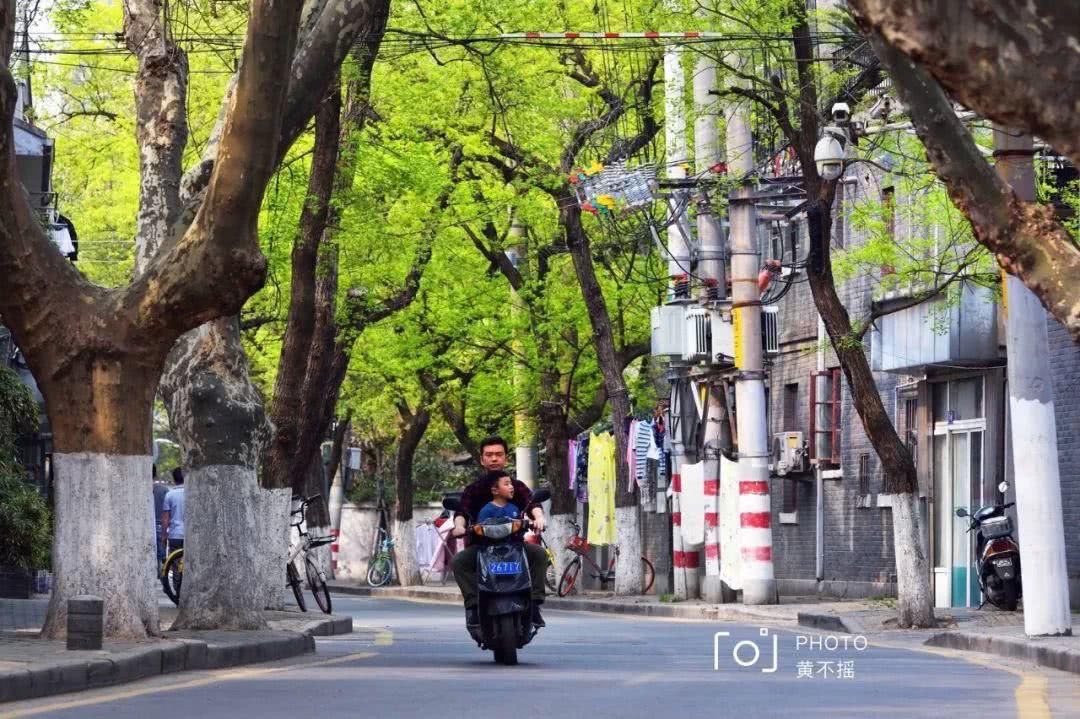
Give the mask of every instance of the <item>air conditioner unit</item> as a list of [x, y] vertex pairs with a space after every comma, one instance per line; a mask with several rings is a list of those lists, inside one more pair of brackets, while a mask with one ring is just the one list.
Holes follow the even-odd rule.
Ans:
[[688, 362], [710, 361], [711, 357], [711, 326], [712, 320], [709, 310], [699, 307], [686, 308], [684, 319], [684, 342], [683, 359]]
[[734, 329], [731, 314], [712, 309], [711, 314], [711, 361], [716, 364], [730, 364], [734, 363], [735, 349]]
[[762, 323], [762, 334], [763, 348], [766, 355], [775, 355], [779, 354], [779, 342], [778, 313], [779, 309], [777, 305], [763, 305], [761, 319]]
[[684, 307], [680, 305], [666, 305], [652, 308], [651, 315], [651, 354], [655, 356], [661, 356], [682, 357], [684, 350]]
[[772, 458], [774, 474], [782, 477], [791, 474], [797, 474], [809, 471], [809, 460], [802, 432], [781, 432], [774, 435]]

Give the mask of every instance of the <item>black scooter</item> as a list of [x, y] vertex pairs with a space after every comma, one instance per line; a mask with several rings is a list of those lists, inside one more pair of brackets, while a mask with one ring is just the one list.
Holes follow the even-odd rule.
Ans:
[[[531, 576], [523, 543], [524, 533], [531, 527], [530, 519], [490, 520], [467, 527], [481, 544], [481, 550], [477, 553], [480, 627], [468, 630], [481, 649], [494, 651], [495, 661], [505, 665], [517, 665], [517, 650], [525, 646], [535, 637], [537, 630], [532, 623]], [[451, 511], [458, 511], [460, 504], [457, 498], [446, 498], [442, 506]], [[533, 493], [534, 501], [539, 503], [549, 498], [549, 490], [541, 489]]]
[[[970, 515], [965, 508], [958, 508], [955, 513], [957, 517], [969, 519], [969, 532], [976, 531], [976, 559], [980, 586], [986, 601], [1005, 611], [1015, 611], [1022, 591], [1019, 548], [1013, 536], [1012, 520], [1004, 512], [1016, 503], [996, 504], [981, 508]], [[1004, 494], [1008, 488], [1008, 482], [1002, 482], [998, 489]]]

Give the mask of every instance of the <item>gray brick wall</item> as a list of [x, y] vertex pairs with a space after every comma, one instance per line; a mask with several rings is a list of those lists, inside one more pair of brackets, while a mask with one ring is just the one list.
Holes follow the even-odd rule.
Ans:
[[1066, 331], [1056, 320], [1050, 319], [1048, 323], [1049, 355], [1054, 384], [1060, 473], [1068, 571], [1071, 578], [1080, 580], [1080, 534], [1077, 530], [1080, 526], [1080, 346], [1073, 342]]

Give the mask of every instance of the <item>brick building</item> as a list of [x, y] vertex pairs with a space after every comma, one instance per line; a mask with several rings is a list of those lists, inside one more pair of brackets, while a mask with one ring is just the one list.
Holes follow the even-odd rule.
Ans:
[[[1009, 453], [1005, 335], [1001, 313], [991, 290], [965, 285], [956, 301], [933, 300], [882, 318], [864, 339], [884, 406], [915, 455], [937, 606], [978, 606], [980, 598], [964, 524], [952, 516], [956, 506], [979, 506], [996, 500], [999, 481], [1013, 478]], [[896, 592], [889, 497], [882, 493], [882, 470], [854, 409], [849, 389], [838, 374], [828, 373], [840, 381], [835, 456], [839, 461], [824, 472], [822, 580], [817, 581], [817, 498], [813, 471], [773, 477], [773, 553], [779, 592], [787, 594], [819, 593], [842, 596], [872, 596]], [[819, 359], [818, 319], [807, 284], [796, 284], [778, 305], [779, 350], [769, 368], [769, 435], [795, 430], [811, 441], [811, 385]], [[1080, 351], [1063, 328], [1048, 317], [1065, 527], [1080, 523]], [[862, 241], [844, 217], [851, 204], [866, 198], [893, 202], [892, 190], [873, 172], [849, 170], [842, 182], [842, 199], [835, 210], [834, 249]], [[844, 283], [839, 291], [853, 320], [867, 316], [873, 303], [895, 301], [903, 297], [881, 295], [872, 276], [861, 276]], [[1080, 537], [1067, 531], [1066, 544], [1073, 606], [1080, 606]], [[764, 255], [776, 256], [770, 234], [795, 230], [805, 251], [805, 217], [794, 216], [791, 228], [776, 227], [762, 238]], [[826, 371], [839, 366], [831, 351], [822, 352]], [[832, 438], [819, 432], [817, 440]]]

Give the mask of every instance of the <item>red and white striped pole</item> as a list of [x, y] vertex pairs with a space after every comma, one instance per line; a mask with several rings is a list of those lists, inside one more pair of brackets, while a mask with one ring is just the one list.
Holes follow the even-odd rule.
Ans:
[[681, 40], [710, 40], [721, 39], [725, 37], [724, 33], [704, 31], [673, 31], [669, 32], [655, 31], [621, 32], [584, 32], [572, 31], [550, 32], [528, 31], [526, 32], [502, 33], [498, 37], [503, 40], [558, 40], [591, 39], [625, 40], [644, 39]]
[[332, 540], [330, 545], [331, 553], [331, 570], [335, 578], [337, 569], [339, 546], [339, 540], [340, 530], [337, 528], [331, 528], [330, 533]]
[[704, 551], [705, 555], [705, 576], [702, 588], [702, 597], [706, 602], [717, 603], [722, 602], [721, 555], [719, 524], [720, 465], [719, 441], [720, 437], [720, 415], [719, 400], [714, 389], [709, 388], [707, 424], [705, 432], [704, 455], [705, 535]]
[[736, 397], [739, 461], [737, 474], [739, 483], [739, 535], [742, 558], [743, 603], [751, 605], [776, 603], [778, 599], [772, 557], [771, 511], [768, 462], [769, 458], [765, 398], [760, 296], [757, 280], [759, 260], [756, 242], [756, 212], [750, 190], [745, 187], [732, 194], [729, 209], [732, 248], [733, 308], [737, 376]]

